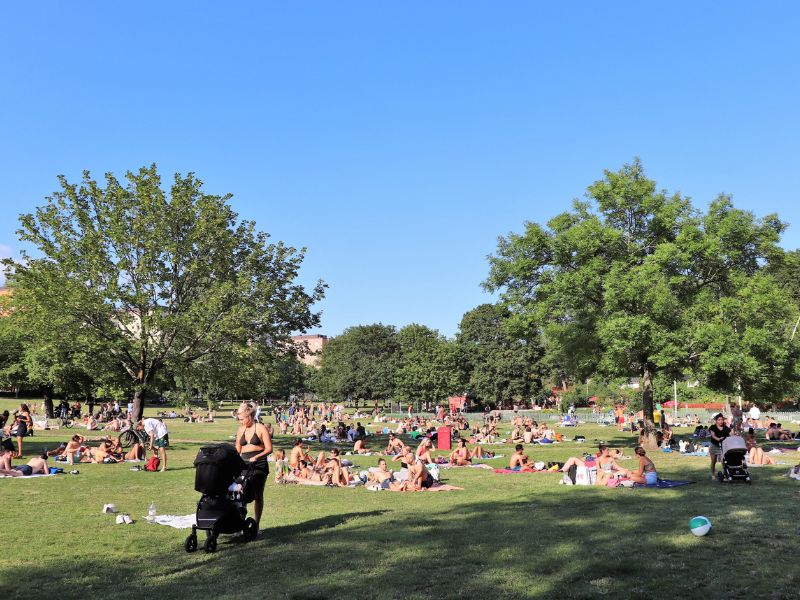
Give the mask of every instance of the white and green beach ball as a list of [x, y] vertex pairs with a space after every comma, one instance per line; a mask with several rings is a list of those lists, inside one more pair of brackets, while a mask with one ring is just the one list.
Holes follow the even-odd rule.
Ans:
[[696, 516], [691, 519], [689, 524], [691, 532], [696, 536], [703, 536], [707, 534], [711, 529], [712, 525], [710, 521], [707, 517], [703, 516]]

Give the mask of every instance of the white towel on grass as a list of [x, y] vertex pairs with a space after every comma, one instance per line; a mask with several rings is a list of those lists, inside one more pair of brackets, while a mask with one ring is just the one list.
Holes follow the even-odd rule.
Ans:
[[172, 515], [159, 515], [155, 516], [154, 521], [156, 524], [169, 526], [178, 529], [186, 529], [190, 528], [194, 525], [196, 525], [196, 515], [192, 514], [180, 516]]

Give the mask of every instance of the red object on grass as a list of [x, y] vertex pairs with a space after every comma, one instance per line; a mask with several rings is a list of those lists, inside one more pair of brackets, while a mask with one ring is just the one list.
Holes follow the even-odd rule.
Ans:
[[451, 450], [451, 431], [449, 427], [443, 427], [445, 426], [437, 428], [437, 450]]

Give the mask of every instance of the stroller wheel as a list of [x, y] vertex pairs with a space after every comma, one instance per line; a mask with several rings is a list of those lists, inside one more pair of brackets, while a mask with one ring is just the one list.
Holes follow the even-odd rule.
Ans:
[[247, 541], [253, 541], [257, 538], [258, 532], [258, 526], [256, 522], [253, 518], [247, 518], [245, 521], [245, 526], [244, 531]]
[[205, 542], [204, 548], [207, 553], [212, 553], [216, 551], [217, 547], [217, 541], [216, 537], [208, 537]]
[[198, 541], [196, 535], [189, 535], [186, 539], [184, 545], [186, 552], [191, 553], [197, 550]]

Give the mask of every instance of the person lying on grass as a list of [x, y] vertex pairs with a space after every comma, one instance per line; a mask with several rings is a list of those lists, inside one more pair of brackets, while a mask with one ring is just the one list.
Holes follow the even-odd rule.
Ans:
[[470, 452], [470, 459], [491, 459], [495, 457], [495, 453], [484, 450], [480, 445], [476, 445]]
[[49, 469], [46, 461], [48, 457], [46, 452], [37, 457], [31, 458], [26, 465], [11, 466], [10, 462], [11, 454], [13, 454], [13, 449], [9, 452], [4, 446], [2, 453], [7, 456], [9, 462], [5, 463], [0, 458], [0, 462], [3, 466], [0, 470], [0, 475], [16, 477], [21, 476], [28, 476], [40, 474], [45, 475], [49, 474]]
[[[592, 462], [597, 469], [596, 485], [605, 486], [616, 473], [628, 478], [632, 472], [618, 465], [615, 458], [611, 455], [609, 447], [603, 443], [598, 446], [598, 452], [595, 456]], [[574, 466], [586, 467], [589, 460], [576, 457], [571, 457], [564, 465], [561, 470], [563, 472], [568, 472], [570, 467]]]

